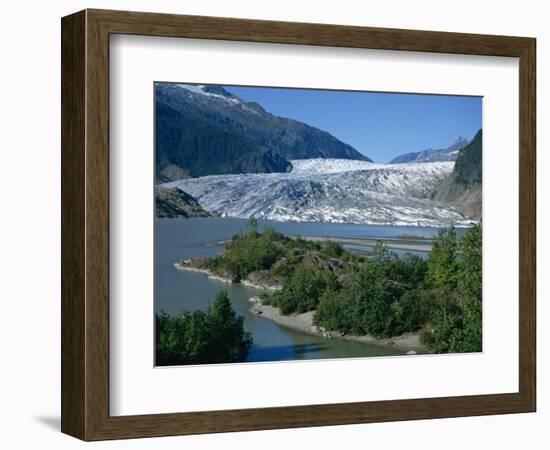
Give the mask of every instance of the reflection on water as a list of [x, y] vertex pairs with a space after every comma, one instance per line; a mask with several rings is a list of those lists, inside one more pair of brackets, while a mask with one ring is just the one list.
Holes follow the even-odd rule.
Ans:
[[[403, 353], [392, 349], [337, 339], [327, 339], [299, 332], [280, 326], [269, 320], [249, 313], [249, 298], [259, 293], [257, 290], [237, 284], [231, 284], [209, 279], [203, 274], [179, 271], [174, 268], [174, 262], [191, 257], [208, 257], [220, 252], [233, 235], [245, 229], [246, 221], [241, 219], [198, 218], [194, 219], [157, 219], [155, 225], [155, 311], [163, 310], [170, 314], [177, 314], [183, 310], [207, 309], [220, 289], [226, 289], [234, 307], [238, 314], [243, 316], [246, 330], [252, 333], [254, 343], [247, 361], [273, 361], [286, 360], [397, 355]], [[417, 236], [430, 237], [436, 235], [437, 229], [422, 227], [400, 227], [346, 224], [269, 222], [260, 221], [260, 229], [267, 224], [278, 231], [290, 235], [325, 237], [395, 237], [406, 234], [413, 234]]]

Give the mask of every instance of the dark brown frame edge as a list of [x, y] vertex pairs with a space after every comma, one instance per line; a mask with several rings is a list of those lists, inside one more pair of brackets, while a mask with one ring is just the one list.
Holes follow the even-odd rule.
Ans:
[[[535, 288], [536, 200], [536, 124], [535, 109], [536, 40], [532, 38], [344, 26], [99, 10], [86, 10], [62, 18], [62, 409], [61, 428], [63, 432], [85, 440], [129, 438], [299, 427], [526, 412], [536, 410], [536, 293]], [[109, 411], [109, 124], [109, 35], [115, 33], [141, 35], [393, 50], [518, 57], [520, 62], [520, 177], [519, 208], [520, 225], [519, 296], [519, 392], [501, 394], [266, 408], [237, 410], [110, 417]]]

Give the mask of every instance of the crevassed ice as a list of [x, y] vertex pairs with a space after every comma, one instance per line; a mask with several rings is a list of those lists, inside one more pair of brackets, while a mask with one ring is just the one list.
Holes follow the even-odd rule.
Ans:
[[247, 218], [251, 216], [278, 221], [303, 221], [430, 226], [467, 226], [473, 222], [464, 217], [451, 205], [431, 201], [430, 195], [440, 182], [452, 172], [454, 162], [415, 163], [392, 165], [375, 164], [361, 161], [330, 159], [293, 160], [293, 171], [288, 173], [218, 175], [187, 179], [164, 184], [165, 187], [177, 187], [196, 198], [205, 209], [225, 217]]

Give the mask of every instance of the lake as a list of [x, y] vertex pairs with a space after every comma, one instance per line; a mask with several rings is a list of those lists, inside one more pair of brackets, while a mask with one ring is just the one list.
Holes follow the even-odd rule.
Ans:
[[[244, 328], [252, 334], [254, 342], [248, 357], [249, 362], [350, 357], [364, 357], [398, 355], [403, 353], [394, 349], [337, 339], [327, 339], [292, 330], [249, 312], [249, 298], [261, 292], [238, 284], [230, 284], [210, 279], [202, 274], [176, 270], [173, 264], [179, 260], [197, 257], [210, 257], [223, 250], [225, 244], [235, 234], [246, 230], [246, 220], [225, 218], [194, 218], [190, 219], [155, 219], [155, 311], [163, 311], [174, 316], [184, 310], [207, 309], [220, 289], [226, 289], [235, 310], [244, 317]], [[365, 225], [355, 224], [311, 223], [259, 221], [259, 231], [267, 225], [284, 234], [307, 237], [352, 238], [410, 238], [430, 239], [437, 233], [437, 229], [425, 227]], [[369, 250], [368, 246], [349, 245], [349, 251], [364, 252]], [[426, 253], [416, 252], [421, 255]]]

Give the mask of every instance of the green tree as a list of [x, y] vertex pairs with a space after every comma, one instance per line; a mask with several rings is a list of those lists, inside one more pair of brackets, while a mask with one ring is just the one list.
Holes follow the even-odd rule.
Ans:
[[440, 230], [438, 235], [434, 240], [432, 248], [428, 258], [427, 279], [428, 283], [434, 289], [444, 291], [455, 291], [457, 287], [458, 275], [458, 266], [457, 255], [458, 247], [456, 233], [454, 228]]
[[316, 325], [324, 327], [327, 330], [339, 331], [344, 334], [359, 335], [365, 334], [363, 318], [364, 314], [364, 302], [356, 283], [351, 283], [338, 290], [326, 289], [321, 296], [319, 303], [314, 316], [314, 321]]
[[475, 225], [466, 231], [460, 243], [458, 254], [458, 282], [457, 286], [460, 293], [464, 298], [472, 298], [481, 299], [482, 293], [482, 230], [481, 225]]
[[212, 307], [206, 312], [196, 310], [191, 312], [185, 311], [180, 316], [170, 316], [163, 312], [156, 314], [156, 365], [162, 365], [202, 364], [236, 362], [246, 360], [252, 341], [251, 335], [244, 330], [243, 318], [235, 314], [226, 292], [220, 292], [216, 297]]
[[462, 316], [462, 311], [456, 300], [452, 298], [450, 294], [443, 292], [443, 298], [440, 291], [440, 295], [437, 301], [437, 306], [434, 310], [431, 322], [431, 329], [422, 336], [422, 340], [436, 353], [441, 353], [456, 352], [459, 347], [462, 338], [461, 331], [463, 325]]
[[247, 234], [251, 236], [256, 236], [258, 233], [258, 221], [254, 216], [250, 216], [247, 222]]
[[322, 270], [317, 270], [309, 268], [303, 265], [297, 265], [295, 269], [285, 281], [283, 291], [274, 295], [272, 301], [274, 305], [278, 306], [283, 314], [290, 314], [296, 311], [300, 313], [309, 311], [316, 308], [325, 289], [335, 289], [339, 287], [335, 276], [330, 272]]
[[339, 290], [326, 290], [321, 297], [315, 316], [315, 323], [329, 330], [338, 330], [345, 334], [369, 334], [379, 337], [394, 336], [409, 331], [416, 331], [430, 320], [433, 307], [433, 295], [428, 291], [421, 289], [425, 282], [427, 263], [419, 257], [410, 255], [400, 258], [379, 243], [376, 247], [372, 256], [355, 270], [348, 274], [348, 282]]
[[404, 292], [399, 299], [392, 303], [391, 308], [392, 309], [390, 322], [388, 326], [388, 334], [393, 335], [399, 335], [408, 332], [413, 332], [423, 327], [431, 319], [433, 310], [437, 301], [436, 297], [432, 291], [416, 289], [412, 289]]
[[463, 325], [461, 345], [457, 351], [468, 352], [478, 352], [482, 350], [482, 230], [480, 225], [475, 225], [466, 232], [460, 244], [459, 257], [459, 272], [458, 291], [461, 297], [461, 306], [463, 310]]
[[[441, 230], [436, 237], [427, 260], [410, 254], [400, 257], [379, 242], [370, 256], [353, 255], [334, 242], [320, 243], [298, 237], [290, 238], [267, 227], [259, 234], [257, 219], [249, 218], [246, 233], [235, 235], [222, 253], [206, 262], [206, 267], [216, 273], [231, 274], [236, 281], [246, 278], [252, 271], [267, 270], [283, 280], [283, 290], [263, 300], [286, 314], [297, 312], [315, 311], [314, 320], [317, 325], [346, 334], [361, 335], [368, 334], [378, 337], [389, 337], [424, 329], [423, 338], [434, 352], [472, 352], [481, 350], [482, 330], [482, 264], [481, 225], [465, 231], [460, 240], [454, 228]], [[239, 334], [243, 324], [232, 311], [228, 298], [221, 293], [208, 313], [183, 314], [182, 324], [177, 327], [170, 322], [165, 326], [166, 331], [159, 340], [159, 353], [165, 352], [167, 358], [186, 358], [193, 361], [201, 358], [216, 361], [242, 357], [247, 347], [245, 335]], [[187, 336], [184, 351], [177, 343], [181, 336]], [[159, 323], [166, 323], [166, 318], [158, 316]], [[205, 327], [211, 334], [204, 338]], [[228, 347], [223, 345], [229, 342], [238, 343]]]
[[390, 260], [387, 269], [387, 277], [396, 282], [404, 284], [407, 288], [413, 289], [426, 287], [426, 276], [428, 268], [428, 264], [426, 260], [418, 256], [408, 253], [401, 257], [395, 257]]
[[170, 316], [163, 312], [156, 315], [156, 365], [200, 364], [201, 363], [210, 362], [208, 356], [208, 344], [210, 340], [210, 330], [207, 322], [208, 318], [205, 312], [199, 310], [191, 312], [183, 312], [180, 316], [174, 317]]
[[424, 336], [425, 341], [435, 352], [478, 352], [482, 350], [482, 230], [481, 225], [476, 225], [466, 231], [454, 252], [455, 256], [454, 265], [456, 272], [455, 287], [452, 292], [448, 289], [444, 290], [445, 285], [439, 287], [438, 294], [440, 298], [434, 311], [431, 322], [431, 332]]
[[346, 318], [346, 306], [345, 299], [341, 292], [328, 289], [326, 289], [320, 297], [319, 303], [314, 315], [314, 323], [319, 326], [323, 326], [326, 330], [336, 330], [344, 332], [349, 329]]
[[211, 331], [211, 338], [209, 342], [209, 348], [210, 360], [213, 362], [218, 362], [243, 361], [247, 355], [252, 342], [251, 334], [244, 331], [243, 321], [243, 317], [237, 315], [233, 309], [229, 297], [225, 291], [219, 291], [209, 312], [208, 319], [208, 325]]
[[377, 337], [383, 337], [393, 335], [390, 328], [392, 311], [391, 307], [392, 303], [402, 295], [403, 287], [401, 284], [395, 282], [387, 277], [388, 261], [384, 255], [382, 259], [375, 259], [370, 261], [364, 265], [358, 275], [358, 290], [362, 305], [364, 328], [367, 333]]

